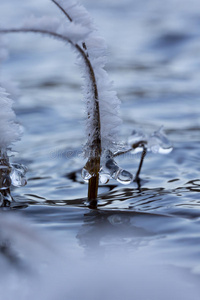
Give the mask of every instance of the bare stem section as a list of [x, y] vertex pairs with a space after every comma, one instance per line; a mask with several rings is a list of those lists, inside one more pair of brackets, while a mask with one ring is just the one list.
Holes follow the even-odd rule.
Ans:
[[96, 205], [94, 204], [98, 204], [94, 201], [97, 199], [98, 191], [99, 178], [100, 162], [100, 156], [98, 157], [92, 158], [89, 162], [91, 169], [92, 167], [93, 175], [89, 180], [88, 187], [88, 197], [89, 205], [93, 207], [91, 208], [95, 208]]

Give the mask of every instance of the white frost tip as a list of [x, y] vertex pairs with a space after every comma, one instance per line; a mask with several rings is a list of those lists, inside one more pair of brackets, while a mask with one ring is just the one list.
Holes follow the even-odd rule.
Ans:
[[12, 144], [20, 139], [22, 133], [22, 129], [20, 125], [16, 123], [16, 116], [12, 108], [12, 103], [14, 102], [10, 99], [9, 99], [8, 95], [4, 89], [0, 87], [0, 149], [5, 149], [12, 145]]

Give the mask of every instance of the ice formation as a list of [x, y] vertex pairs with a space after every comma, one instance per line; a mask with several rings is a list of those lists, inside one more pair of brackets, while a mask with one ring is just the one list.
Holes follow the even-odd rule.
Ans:
[[8, 97], [8, 95], [5, 90], [1, 86], [0, 88], [0, 149], [6, 149], [12, 145], [12, 144], [20, 139], [22, 132], [20, 125], [16, 122], [16, 116], [12, 108], [13, 101]]
[[10, 164], [9, 159], [7, 152], [15, 142], [21, 138], [22, 130], [20, 125], [16, 121], [16, 116], [12, 108], [12, 100], [8, 96], [8, 95], [4, 89], [0, 87], [0, 204], [2, 205], [5, 199], [11, 202], [12, 198], [10, 195], [10, 189], [9, 191], [11, 185], [17, 186], [21, 186], [26, 184], [25, 176], [26, 168], [21, 165], [17, 164]]
[[172, 144], [170, 142], [165, 134], [162, 126], [156, 131], [151, 134], [147, 135], [144, 131], [140, 130], [134, 130], [128, 140], [128, 144], [130, 147], [130, 151], [134, 154], [143, 151], [143, 147], [144, 147], [149, 151], [153, 152], [154, 153], [167, 154], [171, 152], [173, 148]]

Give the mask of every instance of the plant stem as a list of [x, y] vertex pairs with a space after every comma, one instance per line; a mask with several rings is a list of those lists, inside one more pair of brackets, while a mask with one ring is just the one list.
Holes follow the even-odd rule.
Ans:
[[71, 17], [69, 15], [57, 1], [53, 0], [52, 1], [64, 14], [69, 20], [71, 23], [73, 21]]
[[[88, 66], [92, 84], [93, 84], [94, 98], [94, 109], [93, 116], [94, 114], [95, 118], [93, 121], [93, 128], [95, 128], [95, 133], [94, 137], [95, 137], [92, 143], [90, 153], [89, 154], [88, 167], [92, 175], [93, 176], [89, 179], [88, 186], [88, 196], [89, 206], [92, 208], [96, 208], [97, 203], [96, 199], [97, 199], [98, 192], [99, 176], [100, 165], [101, 149], [101, 138], [100, 134], [101, 130], [100, 123], [100, 116], [98, 96], [98, 92], [95, 75], [90, 61], [88, 53], [84, 52], [87, 51], [87, 47], [84, 41], [82, 44], [83, 49], [77, 44], [76, 43], [76, 48], [77, 48], [84, 58]], [[73, 20], [63, 7], [55, 0], [51, 0], [64, 14], [68, 19], [71, 23]], [[91, 158], [92, 149], [93, 151], [94, 149], [95, 156], [93, 159], [93, 153]], [[88, 118], [90, 118], [90, 114], [88, 111]]]
[[100, 161], [100, 157], [96, 157], [98, 158], [93, 158], [90, 162], [93, 167], [92, 166], [93, 172], [94, 172], [92, 177], [89, 179], [88, 186], [88, 196], [89, 206], [92, 208], [96, 208], [97, 203], [96, 198], [97, 200], [98, 191], [99, 177]]
[[139, 181], [139, 177], [141, 170], [143, 162], [147, 152], [147, 148], [143, 145], [143, 151], [141, 155], [140, 163], [136, 174], [135, 179], [134, 181], [138, 182]]

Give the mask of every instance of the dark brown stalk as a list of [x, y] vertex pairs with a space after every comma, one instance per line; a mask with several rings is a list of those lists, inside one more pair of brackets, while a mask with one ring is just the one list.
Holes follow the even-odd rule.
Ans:
[[136, 174], [135, 177], [134, 181], [137, 182], [141, 179], [139, 177], [143, 163], [145, 157], [147, 152], [147, 148], [143, 145], [143, 151], [141, 155], [140, 163]]
[[[93, 68], [87, 54], [84, 51], [78, 44], [74, 44], [71, 40], [64, 36], [54, 32], [46, 30], [34, 29], [28, 29], [22, 28], [20, 29], [1, 29], [0, 32], [5, 34], [12, 33], [28, 33], [28, 32], [44, 34], [49, 35], [67, 42], [73, 46], [80, 54], [83, 58], [88, 70], [93, 89], [94, 105], [94, 110], [93, 114], [95, 117], [93, 121], [93, 127], [95, 130], [94, 138], [90, 147], [89, 155], [88, 164], [90, 164], [90, 168], [92, 171], [92, 177], [89, 181], [88, 192], [88, 198], [89, 202], [97, 198], [98, 190], [98, 185], [100, 165], [101, 151], [101, 137], [100, 116], [99, 105], [97, 85], [95, 76]], [[57, 2], [51, 0], [55, 3]]]

